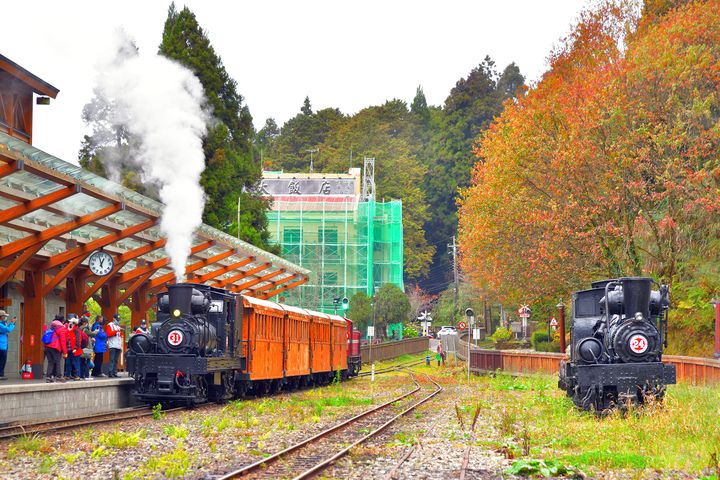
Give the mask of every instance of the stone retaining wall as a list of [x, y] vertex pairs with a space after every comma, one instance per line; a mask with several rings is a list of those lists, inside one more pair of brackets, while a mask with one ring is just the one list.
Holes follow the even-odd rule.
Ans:
[[89, 381], [70, 381], [65, 384], [37, 382], [12, 384], [0, 386], [0, 404], [2, 408], [2, 414], [0, 418], [0, 425], [16, 421], [26, 422], [75, 416], [92, 413], [99, 413], [132, 406], [133, 402], [130, 393], [133, 379], [118, 379], [97, 380]]

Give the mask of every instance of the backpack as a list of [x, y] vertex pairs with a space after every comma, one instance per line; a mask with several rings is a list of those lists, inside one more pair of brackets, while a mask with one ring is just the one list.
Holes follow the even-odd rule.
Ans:
[[52, 341], [54, 333], [54, 331], [50, 328], [48, 328], [44, 333], [41, 338], [42, 343], [46, 345], [49, 345]]

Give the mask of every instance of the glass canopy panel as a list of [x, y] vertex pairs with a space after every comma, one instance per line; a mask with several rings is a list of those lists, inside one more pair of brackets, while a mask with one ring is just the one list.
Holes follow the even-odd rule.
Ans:
[[22, 216], [18, 220], [40, 226], [45, 228], [55, 226], [69, 221], [75, 218], [72, 216], [66, 216], [40, 209], [34, 211]]
[[8, 227], [0, 224], [0, 238], [2, 238], [6, 241], [3, 243], [9, 243], [13, 241], [18, 240], [26, 236], [26, 233]]
[[149, 278], [154, 279], [160, 277], [160, 276], [165, 275], [169, 273], [172, 273], [172, 271], [173, 270], [161, 268], [163, 269], [159, 269]]
[[125, 227], [133, 226], [141, 223], [147, 220], [148, 218], [127, 210], [122, 210], [106, 217], [105, 218], [111, 222], [119, 225]]
[[53, 239], [46, 243], [43, 249], [46, 250], [51, 251], [54, 253], [60, 253], [64, 252], [68, 250], [65, 242]]
[[90, 241], [105, 237], [114, 233], [110, 231], [90, 224], [89, 225], [85, 225], [74, 230], [70, 234], [71, 237], [78, 237]]
[[76, 193], [76, 194], [53, 204], [54, 208], [76, 216], [82, 216], [97, 211], [110, 205], [110, 203], [90, 196], [83, 193]]
[[0, 210], [4, 210], [20, 204], [21, 203], [4, 197], [0, 196]]
[[34, 197], [39, 197], [60, 189], [64, 188], [62, 184], [57, 183], [26, 171], [17, 171], [0, 180], [0, 185], [6, 186], [12, 189], [19, 190]]

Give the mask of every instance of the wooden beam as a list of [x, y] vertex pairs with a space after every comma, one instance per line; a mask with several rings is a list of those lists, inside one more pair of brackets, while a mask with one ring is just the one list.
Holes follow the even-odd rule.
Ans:
[[12, 161], [4, 165], [0, 166], [0, 178], [2, 178], [11, 174], [18, 170], [18, 165], [17, 161]]
[[241, 293], [244, 290], [250, 287], [274, 277], [281, 274], [286, 271], [281, 269], [276, 271], [242, 284], [240, 285], [231, 285], [228, 289], [237, 293]]
[[34, 245], [28, 248], [12, 261], [9, 266], [4, 269], [0, 274], [0, 286], [4, 284], [30, 259], [44, 246], [45, 242], [42, 242]]
[[266, 300], [274, 296], [296, 287], [305, 283], [309, 280], [305, 277], [300, 280], [291, 284], [285, 286], [273, 291], [266, 293], [256, 298], [260, 298], [258, 299]]
[[[124, 273], [119, 278], [119, 283], [121, 284], [133, 280], [146, 273], [151, 272], [154, 274], [158, 269], [170, 264], [170, 257], [168, 256], [167, 258], [161, 259], [151, 263], [151, 264], [139, 267]], [[204, 250], [212, 247], [215, 243], [214, 241], [210, 240], [191, 248], [190, 255], [194, 255]], [[173, 274], [167, 274], [157, 278], [163, 278]]]
[[255, 289], [251, 289], [248, 295], [252, 296], [256, 296], [261, 293], [265, 291], [273, 289], [278, 286], [282, 284], [286, 283], [300, 276], [298, 274], [291, 275], [267, 284], [267, 285], [262, 286]]
[[152, 227], [158, 222], [158, 219], [151, 219], [126, 229], [123, 232], [111, 234], [89, 242], [83, 245], [51, 257], [40, 266], [41, 270], [47, 270], [61, 264], [71, 260], [79, 256], [84, 256], [99, 248], [106, 246], [133, 235]]
[[235, 263], [231, 264], [197, 277], [193, 280], [198, 283], [204, 283], [209, 280], [216, 278], [216, 277], [246, 265], [253, 262], [256, 259], [253, 257], [249, 257], [245, 259]]
[[31, 212], [69, 197], [80, 192], [80, 189], [75, 187], [65, 187], [40, 197], [19, 204], [0, 212], [0, 223], [8, 222]]
[[117, 203], [108, 206], [97, 211], [80, 217], [76, 219], [48, 228], [44, 231], [38, 232], [0, 247], [0, 259], [5, 258], [13, 254], [38, 244], [43, 243], [55, 237], [68, 233], [93, 221], [114, 213], [122, 209], [122, 204]]
[[126, 288], [124, 292], [120, 294], [119, 299], [119, 303], [123, 303], [126, 300], [139, 288], [151, 277], [154, 272], [150, 272], [135, 280], [130, 286]]
[[226, 279], [215, 282], [214, 286], [218, 288], [223, 288], [228, 285], [233, 283], [238, 280], [242, 279], [255, 274], [261, 271], [271, 267], [271, 263], [265, 263], [246, 271], [242, 272]]
[[51, 291], [77, 267], [85, 258], [83, 255], [72, 260], [55, 275], [49, 282], [45, 282], [43, 289], [43, 295], [45, 295]]
[[[192, 272], [228, 257], [234, 254], [235, 250], [230, 250], [187, 266], [185, 272], [186, 275]], [[174, 280], [176, 275], [172, 272], [156, 278], [151, 281], [149, 285], [151, 289], [155, 287]]]

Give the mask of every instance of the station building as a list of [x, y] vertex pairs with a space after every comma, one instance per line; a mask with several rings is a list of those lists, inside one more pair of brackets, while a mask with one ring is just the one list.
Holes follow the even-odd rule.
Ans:
[[308, 282], [286, 294], [284, 302], [330, 313], [341, 307], [333, 302], [336, 297], [350, 298], [358, 292], [365, 292], [370, 298], [381, 285], [391, 282], [403, 290], [403, 249], [402, 202], [398, 200], [379, 202], [362, 190], [362, 176], [359, 167], [341, 174], [263, 172], [261, 192], [273, 201], [267, 215], [272, 242], [280, 246], [282, 257], [311, 271]]
[[[31, 146], [33, 103], [46, 106], [59, 90], [0, 54], [0, 308], [18, 318], [15, 330], [10, 333], [6, 376], [17, 378], [21, 365], [30, 359], [35, 379], [41, 378], [43, 370], [43, 346], [39, 338], [56, 314], [82, 313], [88, 300], [92, 297], [99, 303], [106, 318], [111, 318], [122, 303], [132, 311], [132, 325], [137, 325], [154, 303], [154, 295], [176, 280], [164, 247], [166, 241], [159, 227], [163, 207], [160, 203]], [[186, 271], [188, 281], [208, 284], [265, 299], [281, 294], [308, 281], [308, 270], [203, 224], [195, 233]], [[88, 258], [101, 251], [113, 267], [99, 273], [88, 266]]]

